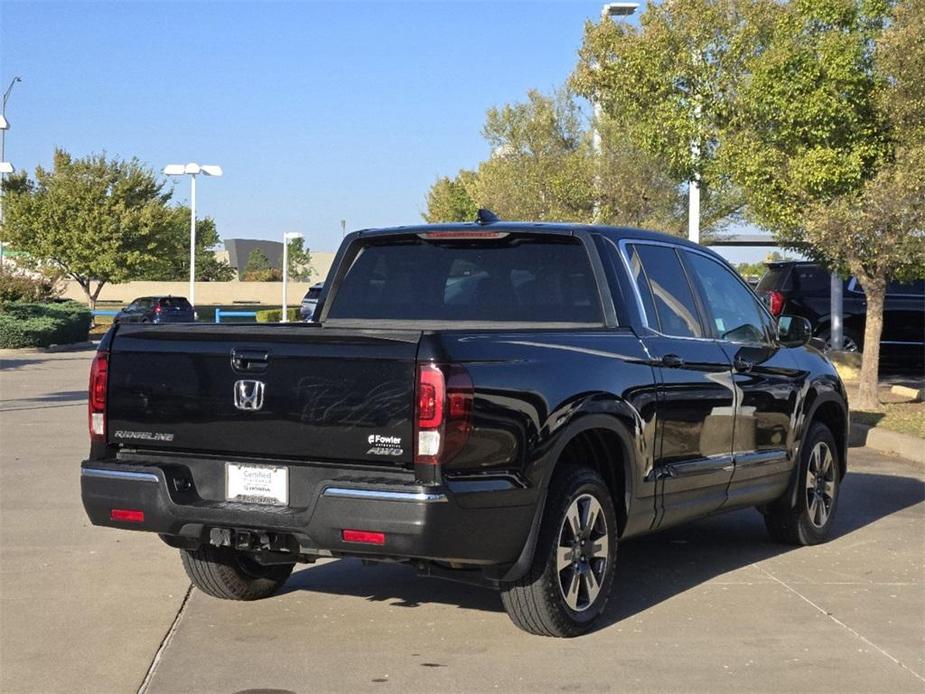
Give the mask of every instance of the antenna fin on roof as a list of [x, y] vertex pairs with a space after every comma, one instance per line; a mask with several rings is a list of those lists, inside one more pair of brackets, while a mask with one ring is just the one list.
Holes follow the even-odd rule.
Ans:
[[481, 225], [488, 225], [500, 221], [500, 217], [490, 210], [486, 208], [479, 208], [476, 217], [476, 222]]

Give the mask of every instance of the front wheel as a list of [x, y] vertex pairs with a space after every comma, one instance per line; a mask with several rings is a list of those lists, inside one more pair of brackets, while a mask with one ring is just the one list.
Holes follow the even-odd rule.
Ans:
[[245, 553], [225, 547], [214, 547], [210, 545], [203, 545], [195, 550], [180, 550], [183, 566], [192, 584], [201, 591], [213, 597], [224, 599], [246, 601], [262, 599], [273, 595], [285, 582], [291, 573], [294, 564], [261, 565]]
[[824, 424], [816, 423], [811, 426], [801, 447], [797, 492], [793, 504], [790, 496], [780, 499], [765, 510], [765, 524], [772, 538], [785, 544], [802, 545], [819, 544], [829, 539], [837, 506], [840, 483], [840, 470], [837, 447], [830, 431]]
[[586, 466], [568, 467], [555, 477], [551, 486], [532, 566], [523, 579], [503, 585], [501, 594], [503, 605], [514, 624], [525, 631], [542, 636], [569, 637], [580, 635], [590, 629], [605, 607], [613, 581], [617, 544], [616, 517], [610, 493], [599, 474]]

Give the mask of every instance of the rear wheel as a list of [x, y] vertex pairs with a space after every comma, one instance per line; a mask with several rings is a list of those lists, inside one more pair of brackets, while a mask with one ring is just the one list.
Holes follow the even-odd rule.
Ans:
[[829, 539], [837, 506], [840, 484], [838, 450], [830, 430], [824, 424], [816, 423], [811, 426], [802, 447], [797, 491], [794, 505], [789, 494], [768, 507], [765, 512], [765, 523], [771, 537], [780, 542], [797, 545], [809, 545], [821, 543]]
[[860, 340], [851, 330], [843, 330], [842, 343], [840, 347], [836, 348], [833, 343], [830, 330], [827, 329], [820, 332], [819, 337], [825, 342], [825, 351], [831, 351], [833, 350], [847, 352], [860, 352]]
[[585, 466], [565, 468], [554, 480], [551, 486], [532, 566], [523, 579], [503, 585], [501, 594], [503, 605], [515, 625], [533, 634], [560, 637], [576, 636], [589, 630], [605, 607], [613, 580], [616, 551], [616, 517], [610, 493], [600, 475]]
[[180, 550], [183, 566], [192, 584], [201, 591], [215, 598], [247, 601], [265, 598], [274, 594], [285, 582], [292, 571], [294, 564], [279, 564], [264, 566], [245, 553], [225, 547], [214, 547], [210, 545], [203, 545], [195, 550]]

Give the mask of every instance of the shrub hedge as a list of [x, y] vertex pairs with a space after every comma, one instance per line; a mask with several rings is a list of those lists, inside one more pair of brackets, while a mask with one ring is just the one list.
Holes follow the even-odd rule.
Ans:
[[[259, 323], [269, 323], [280, 322], [282, 315], [282, 309], [276, 309], [260, 310], [256, 312], [256, 321]], [[287, 308], [287, 314], [288, 320], [293, 322], [300, 321], [299, 307]]]
[[66, 344], [87, 341], [92, 315], [87, 307], [73, 300], [55, 303], [0, 302], [0, 348], [45, 347], [55, 344]]

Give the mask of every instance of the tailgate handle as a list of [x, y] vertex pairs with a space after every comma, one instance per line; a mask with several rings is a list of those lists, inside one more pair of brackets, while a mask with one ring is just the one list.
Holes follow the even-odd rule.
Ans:
[[247, 350], [232, 350], [231, 357], [232, 366], [235, 371], [252, 373], [265, 371], [269, 364], [269, 353], [265, 351]]

